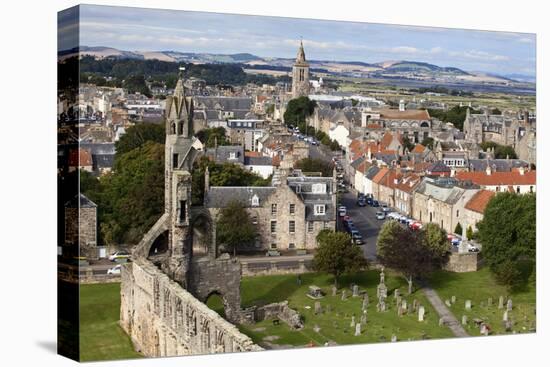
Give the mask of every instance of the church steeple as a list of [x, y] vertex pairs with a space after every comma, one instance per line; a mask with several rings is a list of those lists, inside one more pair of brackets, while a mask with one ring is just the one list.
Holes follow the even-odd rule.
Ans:
[[292, 76], [292, 98], [296, 98], [302, 96], [308, 96], [310, 87], [309, 82], [309, 65], [306, 60], [305, 53], [302, 39], [300, 42], [300, 46], [298, 50], [295, 64], [293, 65]]
[[183, 82], [183, 77], [182, 73], [185, 68], [180, 68], [179, 76], [173, 95], [167, 97], [166, 102], [165, 116], [166, 122], [166, 135], [179, 135], [188, 138], [193, 135], [192, 125], [193, 109], [193, 103], [192, 98], [186, 97]]
[[305, 52], [303, 46], [303, 41], [301, 40], [300, 42], [300, 46], [298, 51], [296, 60], [296, 64], [307, 64], [307, 62], [305, 56]]

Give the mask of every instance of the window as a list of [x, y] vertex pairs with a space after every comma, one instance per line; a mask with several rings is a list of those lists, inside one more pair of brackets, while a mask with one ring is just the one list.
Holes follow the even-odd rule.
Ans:
[[289, 207], [289, 213], [291, 214], [295, 214], [295, 204], [290, 204]]
[[234, 152], [230, 152], [229, 157], [229, 159], [236, 159], [236, 153]]
[[290, 243], [288, 248], [291, 249], [295, 249], [296, 247], [294, 243]]
[[324, 215], [325, 213], [325, 205], [315, 205], [314, 210], [314, 215]]
[[295, 221], [289, 221], [289, 233], [295, 233]]
[[312, 221], [308, 221], [307, 224], [307, 229], [308, 233], [313, 233], [314, 227], [314, 223]]
[[252, 224], [257, 225], [258, 223], [258, 221], [257, 216], [254, 216], [251, 218]]
[[277, 222], [275, 221], [271, 221], [271, 233], [273, 233], [271, 234], [276, 233]]
[[277, 204], [272, 204], [271, 209], [271, 214], [273, 215], [277, 213]]
[[186, 201], [180, 201], [179, 221], [181, 224], [181, 222], [185, 222], [186, 218]]
[[459, 217], [459, 210], [457, 210], [456, 213], [456, 217]]
[[252, 206], [259, 206], [259, 199], [257, 195], [255, 194], [252, 198], [251, 202]]
[[323, 224], [323, 229], [327, 229], [329, 226], [327, 221], [324, 221]]
[[172, 162], [172, 166], [173, 168], [177, 168], [178, 166], [178, 155], [179, 154], [175, 153], [174, 152]]
[[520, 186], [517, 186], [517, 190], [516, 188], [517, 193], [520, 193]]
[[533, 186], [530, 186], [529, 191], [531, 193], [533, 193]]
[[312, 192], [316, 194], [322, 194], [326, 193], [326, 185], [321, 183], [317, 183], [312, 185]]
[[271, 249], [277, 249], [277, 244], [275, 243], [273, 243], [270, 245]]

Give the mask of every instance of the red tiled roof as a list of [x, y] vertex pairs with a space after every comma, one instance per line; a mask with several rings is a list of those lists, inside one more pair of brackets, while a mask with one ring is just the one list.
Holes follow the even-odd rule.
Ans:
[[411, 153], [423, 153], [425, 151], [426, 147], [421, 144], [416, 144]]
[[383, 127], [379, 124], [375, 123], [370, 123], [366, 125], [366, 128], [371, 129], [380, 129]]
[[261, 152], [253, 151], [245, 151], [245, 157], [260, 157], [262, 156]]
[[466, 203], [465, 208], [466, 209], [474, 211], [483, 214], [487, 205], [490, 200], [495, 194], [493, 191], [485, 190], [480, 190]]
[[525, 171], [523, 175], [518, 171], [504, 172], [493, 172], [489, 175], [484, 171], [478, 171], [474, 172], [458, 172], [455, 177], [459, 180], [469, 180], [476, 184], [484, 186], [503, 185], [536, 185], [536, 171]]
[[388, 109], [380, 111], [381, 119], [413, 120], [429, 120], [430, 116], [427, 110], [410, 110], [400, 111], [396, 109]]
[[379, 184], [380, 182], [388, 172], [389, 170], [389, 169], [385, 167], [381, 169], [380, 170], [373, 178], [372, 181], [375, 183]]
[[404, 192], [410, 193], [419, 183], [420, 182], [420, 178], [419, 176], [414, 174], [410, 174], [399, 181], [395, 188], [400, 190]]
[[74, 167], [91, 166], [93, 165], [92, 156], [91, 154], [88, 150], [80, 148], [79, 149], [75, 149], [70, 151], [69, 158], [69, 166]]

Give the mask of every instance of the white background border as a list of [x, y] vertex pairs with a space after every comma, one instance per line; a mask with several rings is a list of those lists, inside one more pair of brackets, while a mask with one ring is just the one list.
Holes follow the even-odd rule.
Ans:
[[[66, 366], [74, 363], [55, 354], [56, 328], [56, 179], [56, 73], [57, 11], [78, 4], [72, 1], [43, 1], [7, 0], [2, 3], [1, 22], [2, 31], [0, 85], [2, 112], [0, 116], [0, 167], [1, 177], [0, 204], [0, 241], [2, 245], [0, 313], [0, 360], [4, 366], [24, 365], [33, 366]], [[548, 73], [542, 69], [544, 59], [549, 60], [550, 12], [544, 1], [475, 1], [465, 0], [449, 2], [416, 0], [368, 1], [245, 0], [225, 1], [133, 1], [94, 1], [95, 4], [132, 6], [325, 19], [537, 33], [538, 201], [537, 229], [538, 247], [537, 288], [538, 330], [536, 335], [477, 338], [293, 350], [225, 355], [111, 362], [104, 362], [102, 366], [136, 365], [141, 366], [220, 366], [293, 366], [300, 365], [331, 366], [355, 365], [449, 366], [542, 365], [549, 355], [548, 318], [549, 313], [548, 286], [548, 252], [545, 248], [548, 194], [548, 146], [543, 143], [548, 137], [548, 99]]]

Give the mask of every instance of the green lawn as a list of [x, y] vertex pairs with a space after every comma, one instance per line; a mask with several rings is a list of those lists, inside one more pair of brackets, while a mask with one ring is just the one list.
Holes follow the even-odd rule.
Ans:
[[118, 324], [120, 312], [120, 283], [80, 285], [80, 352], [81, 361], [88, 361], [122, 359], [144, 357], [134, 350], [131, 340]]
[[[482, 319], [490, 325], [493, 334], [506, 334], [504, 324], [502, 320], [504, 309], [498, 309], [498, 300], [500, 296], [505, 296], [505, 303], [509, 296], [513, 302], [513, 311], [508, 314], [515, 323], [513, 330], [518, 333], [524, 333], [535, 327], [535, 309], [536, 301], [534, 284], [530, 284], [522, 291], [510, 293], [504, 287], [497, 284], [488, 268], [483, 268], [477, 272], [463, 273], [440, 272], [433, 275], [430, 281], [431, 286], [435, 289], [443, 301], [451, 299], [454, 294], [457, 302], [449, 307], [460, 322], [463, 315], [467, 315], [469, 320], [466, 331], [472, 335], [480, 335], [479, 330], [472, 322], [473, 318]], [[465, 302], [468, 298], [472, 301], [472, 308], [469, 312], [465, 310]], [[488, 300], [492, 296], [492, 307], [488, 307]]]
[[[298, 310], [305, 320], [305, 328], [299, 331], [291, 330], [286, 324], [274, 325], [270, 319], [253, 325], [239, 325], [240, 329], [260, 345], [270, 348], [297, 346], [302, 346], [311, 342], [320, 345], [330, 341], [339, 344], [370, 343], [390, 340], [394, 333], [399, 340], [415, 340], [453, 337], [449, 329], [438, 325], [439, 318], [420, 290], [405, 298], [410, 304], [415, 299], [426, 308], [425, 322], [418, 322], [417, 313], [398, 317], [393, 296], [394, 289], [398, 287], [403, 295], [408, 288], [404, 279], [387, 273], [386, 282], [388, 289], [388, 311], [379, 314], [376, 309], [376, 287], [379, 282], [379, 271], [367, 271], [343, 278], [340, 282], [341, 289], [345, 288], [347, 295], [351, 296], [350, 283], [359, 284], [361, 290], [366, 290], [370, 300], [367, 316], [367, 325], [362, 327], [362, 335], [354, 336], [355, 328], [350, 327], [351, 316], [355, 314], [355, 320], [360, 322], [362, 297], [352, 298], [342, 301], [340, 293], [336, 297], [331, 296], [332, 277], [322, 274], [302, 274], [302, 285], [298, 285], [296, 275], [244, 277], [241, 284], [242, 301], [243, 307], [287, 300], [292, 308]], [[332, 311], [314, 315], [314, 300], [306, 296], [309, 285], [318, 285], [327, 295], [319, 300], [324, 310], [329, 304]], [[319, 332], [313, 331], [316, 325], [320, 328]], [[214, 308], [220, 310], [219, 304]]]

